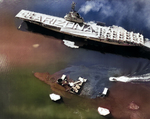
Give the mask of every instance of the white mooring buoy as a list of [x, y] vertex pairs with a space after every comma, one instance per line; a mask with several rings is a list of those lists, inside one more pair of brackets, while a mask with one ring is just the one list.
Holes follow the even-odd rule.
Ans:
[[109, 115], [110, 113], [110, 111], [108, 109], [100, 107], [98, 107], [98, 111], [100, 115], [105, 116]]
[[57, 101], [61, 99], [61, 96], [53, 93], [48, 95], [50, 96], [50, 97], [52, 101]]

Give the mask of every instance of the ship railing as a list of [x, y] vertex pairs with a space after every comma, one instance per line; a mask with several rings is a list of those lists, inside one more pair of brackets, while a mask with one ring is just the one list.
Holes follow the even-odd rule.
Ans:
[[114, 42], [125, 43], [138, 45], [142, 45], [144, 44], [144, 40], [143, 35], [138, 33], [128, 32], [125, 30], [118, 30], [117, 28], [117, 30], [110, 27], [102, 27], [100, 28], [99, 39], [104, 40], [108, 40], [113, 42], [116, 41]]

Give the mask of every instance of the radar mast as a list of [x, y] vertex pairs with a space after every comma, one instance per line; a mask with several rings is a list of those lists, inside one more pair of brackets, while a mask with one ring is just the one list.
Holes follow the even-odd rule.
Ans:
[[72, 12], [75, 12], [75, 8], [76, 4], [75, 2], [72, 2], [71, 9]]

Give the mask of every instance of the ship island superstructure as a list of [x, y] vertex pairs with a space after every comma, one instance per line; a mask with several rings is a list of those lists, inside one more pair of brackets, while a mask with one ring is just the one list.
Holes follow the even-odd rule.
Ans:
[[[142, 34], [138, 33], [135, 33], [131, 31], [128, 31], [121, 27], [115, 26], [102, 26], [92, 22], [87, 23], [83, 21], [83, 18], [79, 16], [79, 14], [74, 10], [74, 6], [71, 11], [63, 18], [53, 16], [39, 13], [26, 10], [21, 10], [15, 17], [31, 23], [42, 26], [42, 27], [58, 32], [69, 35], [86, 39], [98, 42], [101, 42], [114, 45], [131, 46], [144, 46], [145, 40]], [[73, 17], [74, 18], [69, 18], [69, 17]]]

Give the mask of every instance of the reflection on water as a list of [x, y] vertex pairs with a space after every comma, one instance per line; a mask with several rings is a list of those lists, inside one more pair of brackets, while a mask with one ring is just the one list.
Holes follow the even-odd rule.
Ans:
[[[4, 10], [0, 11], [1, 16], [0, 22], [0, 34], [1, 38], [0, 43], [0, 93], [1, 97], [0, 102], [0, 118], [4, 119], [13, 118], [11, 119], [21, 118], [25, 119], [30, 118], [42, 119], [57, 118], [61, 119], [66, 118], [72, 119], [83, 118], [87, 119], [90, 118], [94, 119], [98, 118], [102, 118], [97, 111], [98, 106], [106, 107], [110, 110], [115, 119], [149, 119], [150, 116], [148, 110], [150, 109], [149, 105], [150, 95], [149, 83], [131, 83], [109, 82], [109, 77], [128, 76], [136, 76], [144, 74], [148, 74], [150, 70], [149, 66], [150, 62], [146, 56], [149, 52], [145, 53], [142, 49], [144, 56], [140, 55], [136, 55], [138, 57], [132, 57], [125, 53], [127, 55], [122, 55], [118, 53], [107, 51], [108, 47], [103, 53], [95, 50], [81, 49], [71, 49], [63, 45], [61, 36], [54, 37], [50, 35], [22, 31], [17, 29], [15, 24], [20, 24], [20, 20], [19, 22], [14, 19], [15, 14], [22, 9], [26, 9], [40, 11], [46, 13], [50, 12], [46, 8], [42, 9], [48, 1], [41, 3], [34, 0], [30, 1], [23, 1], [15, 0], [15, 2], [11, 2], [3, 1], [0, 2], [0, 8]], [[54, 76], [65, 74], [70, 76], [74, 81], [80, 76], [88, 79], [88, 82], [84, 86], [81, 95], [87, 97], [81, 97], [75, 96], [71, 99], [64, 96], [64, 103], [60, 104], [53, 103], [49, 98], [49, 95], [52, 91], [48, 85], [46, 85], [33, 76], [33, 72], [48, 72]], [[108, 86], [110, 91], [108, 97], [102, 99], [96, 96], [103, 90], [103, 88]], [[59, 1], [50, 1], [47, 5], [49, 10], [53, 10], [49, 13], [60, 15], [59, 10], [53, 7], [49, 7], [49, 4], [59, 3]], [[139, 107], [137, 111], [129, 109], [129, 104], [134, 101]], [[63, 9], [64, 15], [67, 9]], [[84, 3], [84, 1], [80, 1], [79, 4]], [[17, 8], [15, 3], [19, 3]], [[71, 5], [68, 1], [67, 5]], [[133, 50], [131, 54], [134, 54]]]
[[[111, 108], [113, 116], [117, 118], [141, 119], [141, 118], [146, 119], [148, 119], [150, 117], [148, 109], [150, 108], [148, 104], [150, 103], [149, 100], [150, 96], [149, 98], [150, 85], [149, 83], [143, 84], [142, 84], [122, 83], [117, 82], [110, 90], [112, 93], [110, 93], [110, 99], [111, 99], [113, 103], [110, 104], [112, 108]], [[139, 106], [139, 109], [135, 110], [130, 109], [129, 106], [132, 102], [133, 102]], [[114, 91], [116, 93], [113, 93]], [[120, 104], [120, 105], [117, 104], [121, 103]]]
[[9, 66], [5, 55], [0, 55], [0, 72], [8, 71], [9, 70]]

